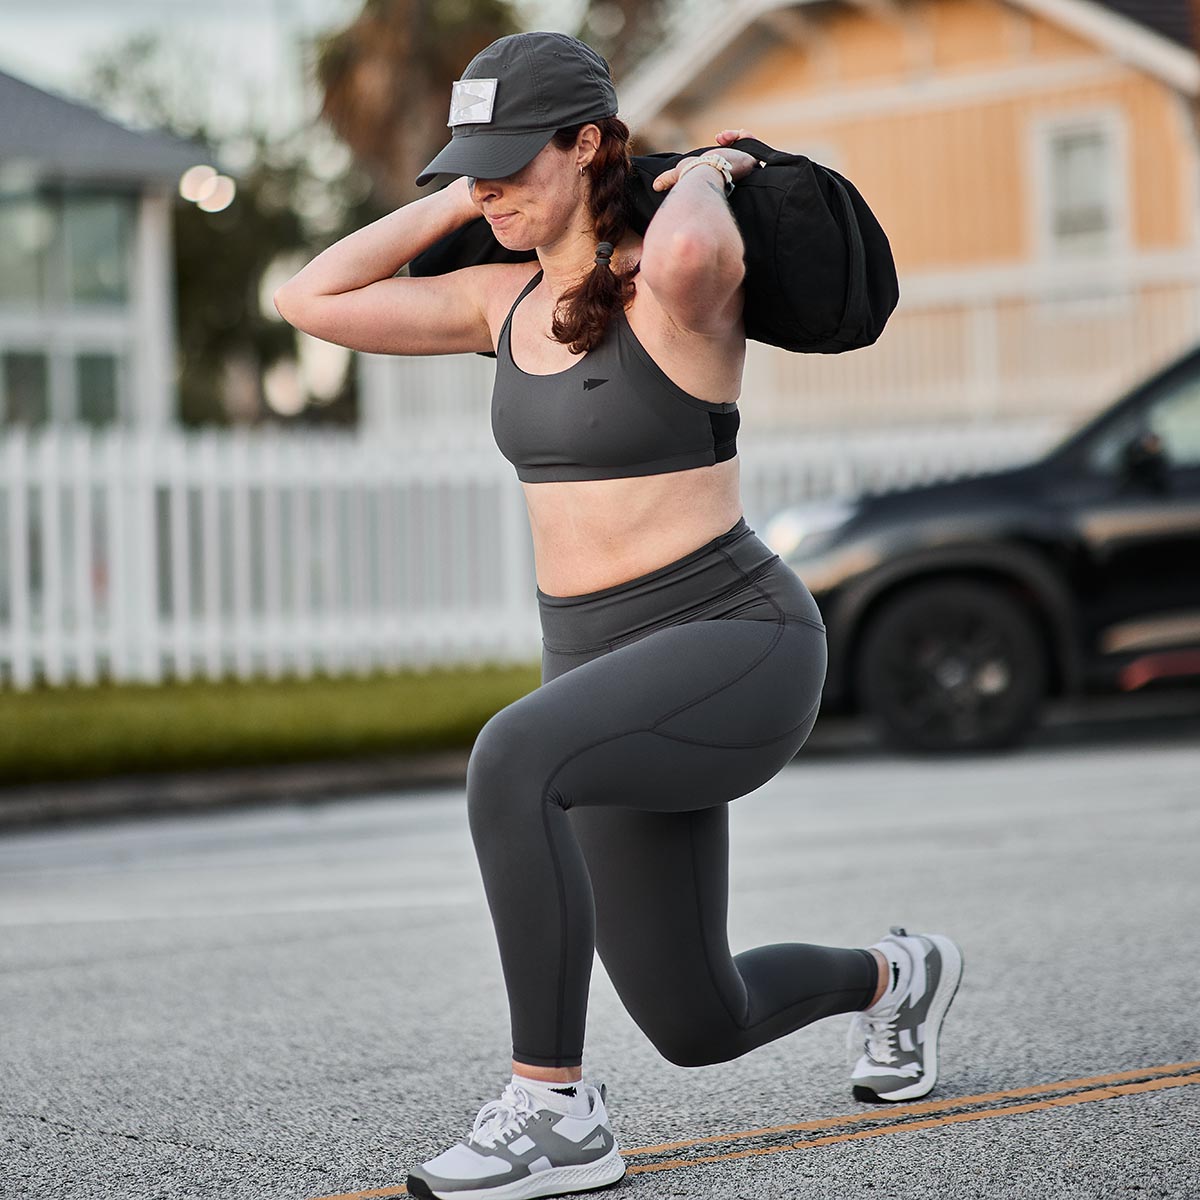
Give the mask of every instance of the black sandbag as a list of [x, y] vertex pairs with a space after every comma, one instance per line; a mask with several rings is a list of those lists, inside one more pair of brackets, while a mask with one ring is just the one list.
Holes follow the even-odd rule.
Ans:
[[[857, 188], [847, 178], [801, 155], [780, 152], [755, 139], [744, 138], [732, 145], [765, 163], [736, 184], [729, 203], [745, 244], [744, 321], [747, 338], [795, 352], [840, 353], [876, 342], [900, 297], [894, 262], [887, 236]], [[511, 251], [498, 242], [482, 216], [439, 240], [408, 264], [411, 276], [441, 275], [471, 264], [534, 261], [534, 250]], [[634, 156], [628, 185], [632, 227], [641, 235], [669, 192], [653, 191], [653, 180], [684, 158], [722, 148], [711, 146], [685, 152]]]

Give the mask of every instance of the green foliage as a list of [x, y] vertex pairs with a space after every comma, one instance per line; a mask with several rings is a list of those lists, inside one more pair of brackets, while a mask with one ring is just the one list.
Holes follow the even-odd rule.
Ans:
[[242, 354], [261, 371], [279, 359], [296, 357], [295, 330], [286, 324], [263, 314], [258, 296], [263, 275], [278, 255], [306, 251], [309, 242], [301, 219], [289, 199], [305, 164], [295, 161], [274, 165], [265, 158], [265, 140], [260, 133], [256, 138], [256, 152], [249, 170], [239, 175], [236, 202], [220, 212], [208, 213], [182, 199], [175, 204], [175, 272], [178, 290], [179, 327], [178, 332], [180, 416], [185, 425], [223, 419], [218, 402], [222, 364]]
[[413, 181], [422, 167], [446, 141], [450, 88], [468, 61], [493, 40], [521, 29], [511, 5], [504, 0], [366, 0], [360, 12], [349, 24], [316, 40], [314, 47], [314, 79], [322, 95], [322, 116], [350, 148], [361, 167], [370, 174], [381, 204], [397, 206], [422, 194]]
[[[344, 234], [384, 213], [369, 198], [369, 180], [347, 160], [331, 171], [322, 168], [331, 157], [328, 133], [318, 129], [273, 136], [254, 124], [252, 101], [236, 105], [242, 123], [221, 127], [206, 107], [211, 101], [212, 67], [165, 45], [158, 35], [142, 34], [124, 41], [95, 60], [82, 89], [96, 105], [123, 120], [186, 138], [209, 148], [212, 165], [236, 178], [237, 195], [230, 207], [212, 214], [177, 196], [173, 211], [180, 419], [184, 425], [229, 424], [233, 418], [222, 402], [223, 376], [230, 364], [242, 364], [258, 383], [254, 411], [240, 415], [242, 421], [282, 420], [265, 407], [260, 377], [275, 361], [297, 358], [297, 332], [263, 307], [264, 276], [278, 262], [293, 262], [294, 270]], [[341, 394], [330, 403], [306, 408], [296, 422], [354, 424], [357, 418], [355, 375], [350, 370]]]

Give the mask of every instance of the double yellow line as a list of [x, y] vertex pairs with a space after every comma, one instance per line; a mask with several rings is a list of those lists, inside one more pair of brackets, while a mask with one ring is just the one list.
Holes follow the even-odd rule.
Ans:
[[[667, 1154], [695, 1147], [831, 1129], [843, 1130], [822, 1136], [712, 1154], [670, 1158], [629, 1166], [627, 1175], [664, 1171], [705, 1164], [813, 1148], [903, 1132], [937, 1128], [955, 1124], [1023, 1114], [1200, 1084], [1200, 1061], [1171, 1064], [936, 1101], [868, 1110], [811, 1121], [752, 1129], [622, 1150], [623, 1158]], [[370, 1200], [407, 1194], [404, 1185], [313, 1198], [317, 1200]], [[1023, 1103], [1002, 1103], [1037, 1096], [1045, 1098]], [[845, 1126], [869, 1125], [846, 1131]]]
[[[873, 1127], [770, 1146], [755, 1147], [719, 1154], [689, 1157], [631, 1166], [626, 1174], [649, 1172], [822, 1146], [897, 1133], [1070, 1106], [1200, 1083], [1200, 1061], [1154, 1067], [944, 1100], [870, 1110], [820, 1120], [756, 1129], [621, 1151], [624, 1157], [668, 1152], [694, 1146], [797, 1132], [808, 1132], [873, 1122]], [[1048, 1093], [1068, 1093], [1028, 1103], [978, 1107]], [[385, 1193], [361, 1193], [365, 1196]]]

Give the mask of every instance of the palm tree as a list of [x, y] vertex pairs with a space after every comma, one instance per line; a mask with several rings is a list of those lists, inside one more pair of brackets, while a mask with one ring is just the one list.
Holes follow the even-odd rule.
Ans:
[[[316, 76], [323, 95], [321, 113], [374, 181], [376, 202], [396, 206], [420, 194], [413, 181], [420, 170], [446, 141], [450, 87], [470, 58], [498, 37], [519, 31], [520, 26], [508, 0], [365, 0], [361, 13], [348, 26], [316, 40]], [[607, 57], [617, 82], [660, 41], [668, 16], [680, 0], [587, 0], [577, 34]]]
[[618, 85], [642, 59], [661, 43], [670, 14], [678, 6], [679, 0], [587, 0], [577, 35], [606, 57]]
[[413, 180], [449, 137], [447, 122], [451, 85], [469, 59], [497, 38], [520, 30], [507, 0], [366, 0], [361, 12], [348, 27], [317, 39], [316, 74], [323, 96], [321, 113], [373, 180], [378, 201], [394, 207], [421, 194]]

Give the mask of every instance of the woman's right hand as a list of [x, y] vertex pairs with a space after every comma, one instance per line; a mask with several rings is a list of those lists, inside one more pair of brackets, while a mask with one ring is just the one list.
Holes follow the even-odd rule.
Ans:
[[411, 202], [349, 234], [321, 253], [276, 291], [273, 298], [280, 315], [293, 326], [321, 339], [364, 352], [399, 354], [437, 354], [493, 350], [488, 314], [497, 291], [509, 287], [510, 264], [483, 264], [429, 277], [397, 276], [398, 271], [432, 244], [482, 215], [465, 177], [459, 177], [444, 188]]
[[[754, 171], [759, 165], [759, 160], [749, 153], [732, 148], [734, 142], [744, 137], [754, 137], [745, 129], [727, 129], [719, 132], [716, 136], [717, 144], [728, 149], [724, 156], [731, 166], [733, 183], [736, 183]], [[669, 189], [677, 182], [688, 163], [695, 161], [694, 158], [684, 158], [671, 169], [657, 176], [652, 185], [654, 191], [664, 191]]]

